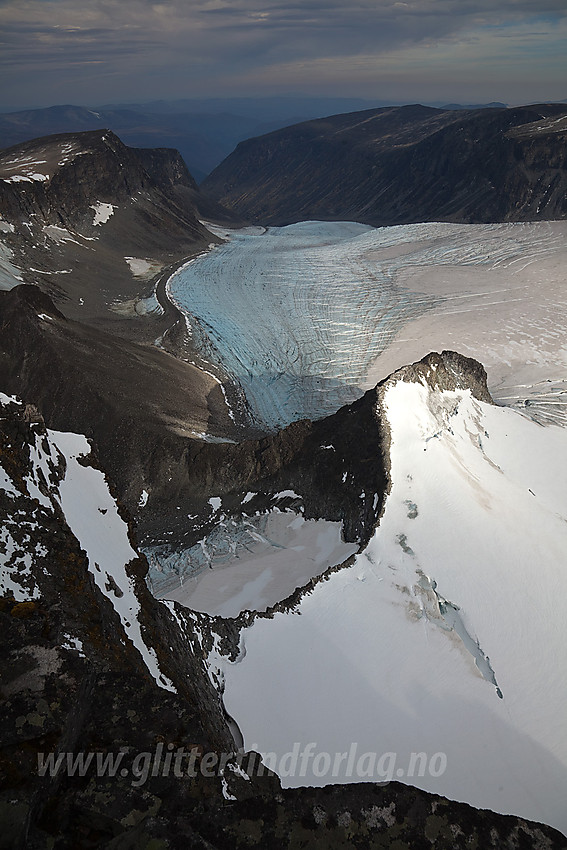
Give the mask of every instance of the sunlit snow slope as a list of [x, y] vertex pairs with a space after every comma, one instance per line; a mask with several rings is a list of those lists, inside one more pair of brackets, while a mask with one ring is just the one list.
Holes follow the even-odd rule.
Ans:
[[[139, 558], [130, 541], [127, 524], [121, 517], [103, 472], [89, 465], [86, 459], [91, 453], [91, 447], [84, 436], [47, 429], [44, 435], [40, 430], [34, 435], [34, 445], [30, 447], [30, 470], [25, 479], [11, 478], [7, 469], [0, 465], [0, 489], [8, 498], [9, 508], [3, 516], [0, 531], [0, 594], [13, 596], [17, 602], [40, 598], [43, 579], [57, 566], [52, 553], [33, 543], [34, 533], [40, 526], [54, 524], [54, 518], [63, 519], [86, 553], [90, 572], [99, 591], [110, 600], [119, 617], [125, 634], [140, 654], [148, 670], [159, 686], [167, 690], [174, 690], [172, 683], [162, 674], [155, 651], [144, 639], [139, 617], [141, 608], [135, 589], [135, 583], [127, 568], [130, 561]], [[0, 392], [0, 417], [5, 406], [16, 405], [23, 407], [20, 402]]]
[[273, 429], [303, 417], [318, 418], [331, 412], [406, 363], [419, 359], [432, 350], [453, 349], [482, 361], [488, 371], [490, 388], [498, 401], [522, 406], [529, 398], [529, 412], [542, 421], [564, 421], [567, 368], [567, 292], [564, 285], [567, 226], [564, 222], [524, 224], [465, 225], [431, 223], [379, 228], [346, 222], [305, 222], [287, 227], [233, 231], [229, 242], [192, 261], [169, 281], [170, 294], [185, 312], [202, 349], [241, 383], [256, 421]]
[[[555, 426], [542, 427], [513, 411], [478, 402], [468, 390], [447, 391], [433, 390], [427, 381], [392, 380], [386, 383], [380, 404], [391, 430], [392, 486], [380, 524], [366, 549], [348, 566], [317, 585], [292, 613], [275, 613], [273, 619], [259, 618], [241, 632], [241, 654], [236, 664], [215, 656], [214, 664], [224, 667], [226, 708], [242, 730], [246, 747], [276, 753], [276, 767], [285, 753], [296, 753], [283, 762], [282, 781], [288, 785], [322, 785], [330, 782], [399, 779], [447, 797], [505, 813], [514, 813], [567, 830], [567, 727], [564, 722], [567, 691], [565, 583], [567, 578], [567, 431]], [[413, 753], [425, 753], [427, 769], [409, 771]]]

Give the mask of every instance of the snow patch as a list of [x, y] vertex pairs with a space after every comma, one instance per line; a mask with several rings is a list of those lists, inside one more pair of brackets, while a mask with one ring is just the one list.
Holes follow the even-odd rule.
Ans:
[[79, 244], [72, 234], [65, 228], [54, 225], [47, 225], [42, 228], [44, 233], [51, 239], [58, 244], [68, 241], [76, 243], [74, 244]]
[[23, 281], [20, 269], [15, 266], [12, 262], [13, 253], [8, 246], [0, 242], [0, 290], [9, 290], [13, 288]]
[[161, 268], [161, 264], [154, 260], [150, 260], [141, 258], [129, 257], [124, 258], [128, 265], [133, 276], [142, 278], [154, 273], [154, 269], [157, 267]]
[[109, 203], [98, 202], [89, 206], [94, 212], [93, 225], [98, 226], [107, 222], [114, 213], [116, 206]]
[[81, 640], [77, 637], [72, 637], [71, 635], [65, 634], [63, 643], [61, 644], [61, 648], [64, 649], [77, 651], [81, 657], [86, 657], [86, 656], [83, 650], [83, 645]]
[[9, 183], [32, 182], [44, 182], [49, 180], [49, 176], [42, 173], [29, 173], [25, 175], [14, 175], [10, 177], [1, 178], [4, 182]]
[[56, 444], [65, 454], [67, 465], [65, 477], [59, 486], [62, 510], [70, 528], [87, 554], [90, 570], [99, 589], [111, 602], [120, 617], [124, 630], [142, 657], [150, 673], [158, 685], [166, 690], [175, 691], [174, 685], [161, 673], [155, 650], [147, 645], [143, 638], [139, 618], [140, 604], [136, 595], [134, 581], [128, 574], [126, 568], [130, 561], [138, 557], [130, 544], [127, 525], [121, 518], [102, 472], [91, 467], [80, 465], [79, 459], [90, 454], [91, 450], [86, 438], [79, 435], [49, 431], [50, 435]]

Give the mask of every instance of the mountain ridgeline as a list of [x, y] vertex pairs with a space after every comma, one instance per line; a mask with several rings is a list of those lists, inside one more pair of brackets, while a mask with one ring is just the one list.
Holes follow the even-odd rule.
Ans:
[[375, 109], [306, 122], [244, 142], [202, 182], [203, 191], [247, 219], [267, 225], [283, 225], [303, 220], [353, 220], [377, 226], [432, 221], [472, 223], [561, 219], [567, 217], [567, 104], [544, 104], [533, 106], [456, 111], [426, 107], [420, 105]]

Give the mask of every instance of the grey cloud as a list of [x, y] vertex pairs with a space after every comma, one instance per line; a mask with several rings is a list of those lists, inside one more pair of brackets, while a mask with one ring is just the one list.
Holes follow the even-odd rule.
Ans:
[[[64, 55], [72, 63], [103, 61], [108, 71], [127, 79], [132, 64], [147, 66], [147, 72], [195, 77], [210, 75], [222, 81], [248, 71], [266, 75], [271, 66], [349, 56], [372, 55], [459, 36], [468, 27], [481, 25], [502, 26], [503, 37], [510, 33], [506, 25], [518, 25], [533, 18], [539, 31], [542, 18], [567, 15], [566, 0], [501, 0], [496, 6], [492, 0], [307, 0], [229, 0], [223, 3], [217, 0], [88, 0], [0, 0], [2, 66], [37, 77], [37, 68], [64, 67]], [[74, 72], [69, 70], [69, 87]], [[16, 82], [24, 88], [23, 77]]]

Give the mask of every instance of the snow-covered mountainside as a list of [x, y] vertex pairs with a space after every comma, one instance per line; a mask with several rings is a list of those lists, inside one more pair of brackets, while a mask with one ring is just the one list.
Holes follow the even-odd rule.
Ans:
[[287, 227], [225, 231], [229, 241], [188, 264], [168, 282], [172, 297], [186, 314], [198, 348], [223, 367], [240, 384], [256, 421], [272, 430], [304, 417], [316, 418], [329, 414], [407, 363], [420, 359], [432, 350], [455, 349], [482, 362], [488, 370], [489, 386], [496, 400], [523, 408], [540, 421], [567, 421], [565, 411], [567, 361], [566, 336], [567, 295], [563, 284], [567, 225], [563, 222], [481, 225], [427, 224], [374, 228], [350, 222], [305, 222]]
[[[34, 441], [25, 447], [28, 452], [29, 473], [19, 481], [10, 477], [4, 465], [0, 469], [0, 482], [6, 514], [3, 519], [0, 556], [0, 594], [12, 597], [19, 603], [41, 598], [43, 583], [53, 567], [53, 553], [42, 542], [44, 526], [56, 521], [64, 522], [86, 554], [89, 572], [100, 591], [112, 603], [126, 637], [136, 648], [148, 670], [159, 686], [173, 691], [173, 685], [160, 669], [154, 649], [144, 641], [140, 619], [141, 606], [135, 591], [135, 578], [128, 574], [128, 565], [140, 557], [130, 543], [128, 526], [120, 516], [103, 473], [84, 461], [91, 453], [91, 448], [84, 436], [45, 430], [36, 410], [23, 410], [24, 421], [36, 418], [40, 420], [37, 428], [30, 428]], [[0, 393], [1, 408], [12, 405], [23, 406], [15, 399]], [[76, 636], [69, 636], [69, 642], [81, 651], [82, 641]], [[14, 446], [6, 439], [6, 449], [21, 450], [19, 445]]]
[[[390, 486], [382, 516], [371, 539], [342, 570], [332, 570], [297, 596], [291, 606], [275, 606], [265, 616], [239, 619], [241, 631], [230, 658], [217, 651], [210, 656], [211, 671], [222, 678], [225, 706], [242, 731], [246, 747], [260, 750], [288, 786], [396, 779], [482, 807], [533, 818], [567, 831], [564, 803], [567, 786], [567, 738], [563, 721], [567, 692], [567, 668], [564, 660], [565, 620], [562, 602], [567, 566], [567, 485], [558, 471], [567, 468], [567, 430], [551, 425], [543, 427], [512, 410], [495, 407], [467, 386], [467, 362], [445, 352], [397, 373], [379, 386], [374, 409], [376, 429], [386, 430], [390, 439]], [[425, 754], [417, 768], [411, 757], [415, 753]]]
[[[276, 777], [262, 768], [256, 755], [237, 754], [221, 701], [212, 684], [216, 674], [204, 662], [235, 644], [238, 622], [196, 614], [174, 603], [154, 601], [142, 581], [146, 565], [135, 549], [130, 529], [91, 453], [85, 437], [46, 429], [38, 409], [0, 393], [0, 604], [2, 732], [0, 736], [1, 822], [0, 848], [98, 847], [233, 848], [250, 848], [250, 835], [266, 850], [325, 847], [334, 850], [349, 844], [378, 849], [402, 841], [405, 846], [515, 848], [563, 848], [563, 837], [548, 827], [473, 809], [398, 783], [345, 785], [282, 790]], [[267, 695], [263, 685], [256, 693], [260, 704]]]

